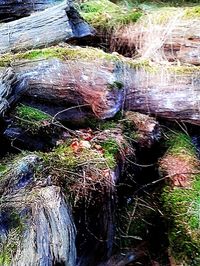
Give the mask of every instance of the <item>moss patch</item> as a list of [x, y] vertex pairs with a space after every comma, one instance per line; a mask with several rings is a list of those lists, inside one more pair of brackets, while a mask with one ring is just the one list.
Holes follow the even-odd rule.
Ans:
[[107, 0], [92, 0], [84, 2], [80, 6], [81, 14], [86, 21], [94, 27], [103, 30], [111, 30], [131, 23], [135, 23], [143, 14], [144, 13], [140, 10], [136, 9], [130, 10], [128, 10], [111, 2]]
[[[182, 263], [186, 263], [183, 265], [199, 265], [200, 261], [200, 219], [199, 215], [200, 209], [200, 182], [199, 165], [197, 162], [194, 146], [192, 145], [191, 140], [188, 136], [180, 132], [179, 134], [171, 135], [168, 142], [169, 148], [165, 157], [171, 160], [171, 164], [168, 165], [168, 172], [166, 166], [161, 164], [167, 174], [171, 173], [169, 167], [173, 168], [174, 161], [178, 159], [180, 160], [176, 162], [176, 167], [178, 167], [178, 163], [184, 160], [184, 162], [190, 169], [190, 173], [185, 177], [190, 179], [190, 186], [185, 187], [183, 186], [167, 185], [164, 189], [162, 195], [163, 206], [165, 211], [166, 217], [168, 221], [169, 235], [170, 249], [176, 261]], [[182, 177], [184, 177], [184, 169], [178, 169], [180, 177], [182, 171]]]
[[189, 7], [185, 9], [184, 18], [187, 19], [198, 19], [196, 18], [200, 19], [200, 6], [196, 6], [194, 7]]
[[24, 231], [24, 225], [22, 219], [19, 214], [15, 211], [11, 209], [12, 210], [6, 210], [6, 212], [10, 212], [10, 215], [8, 219], [9, 229], [6, 241], [1, 245], [0, 252], [0, 265], [8, 266], [11, 265], [11, 262], [14, 255], [20, 242], [22, 235]]
[[19, 125], [20, 127], [24, 128], [33, 133], [36, 133], [43, 127], [49, 126], [51, 122], [52, 118], [51, 116], [38, 109], [25, 105], [20, 104], [22, 105], [17, 106], [14, 114], [15, 124]]

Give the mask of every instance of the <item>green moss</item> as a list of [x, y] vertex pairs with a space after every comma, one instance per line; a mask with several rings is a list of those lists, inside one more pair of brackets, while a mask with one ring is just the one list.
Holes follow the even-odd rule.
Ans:
[[39, 129], [47, 125], [50, 125], [52, 118], [51, 116], [38, 109], [26, 105], [22, 105], [22, 104], [18, 106], [17, 106], [15, 110], [14, 116], [15, 120], [15, 124], [19, 125], [19, 126], [28, 130], [32, 132], [33, 133], [37, 133]]
[[20, 60], [33, 60], [46, 59], [57, 58], [64, 61], [67, 60], [76, 60], [81, 59], [82, 61], [99, 60], [106, 60], [115, 62], [116, 61], [122, 61], [122, 57], [113, 54], [105, 53], [103, 50], [95, 48], [89, 47], [91, 48], [83, 48], [77, 47], [73, 48], [68, 46], [64, 47], [59, 47], [55, 46], [57, 47], [52, 47], [48, 48], [32, 50], [23, 53], [11, 54], [6, 54], [0, 57], [0, 67], [4, 67], [14, 63]]
[[198, 66], [186, 66], [182, 65], [184, 66], [178, 66], [168, 67], [167, 69], [170, 73], [178, 75], [191, 75], [197, 73], [199, 73], [200, 71], [200, 67]]
[[25, 105], [21, 105], [16, 108], [16, 116], [17, 114], [19, 118], [30, 121], [31, 122], [40, 122], [45, 120], [49, 120], [51, 117], [51, 116], [38, 109]]
[[144, 13], [140, 10], [128, 10], [113, 3], [107, 0], [92, 0], [84, 2], [80, 6], [80, 12], [84, 19], [90, 24], [96, 28], [101, 29], [111, 29], [120, 27], [126, 25], [130, 23], [135, 23], [143, 14]]
[[6, 165], [0, 164], [0, 173], [5, 172], [7, 168]]
[[197, 6], [193, 7], [189, 7], [185, 9], [185, 11], [184, 18], [187, 19], [196, 19], [196, 18], [200, 19], [200, 6]]
[[167, 154], [177, 156], [181, 158], [185, 158], [190, 164], [193, 169], [194, 174], [191, 174], [191, 186], [186, 188], [182, 187], [173, 187], [173, 188], [169, 185], [165, 186], [163, 191], [162, 196], [163, 205], [166, 217], [168, 221], [169, 233], [169, 237], [170, 249], [175, 259], [179, 262], [185, 263], [184, 265], [192, 266], [195, 265], [199, 265], [200, 261], [200, 219], [199, 215], [200, 211], [200, 174], [198, 174], [198, 169], [195, 163], [197, 161], [195, 149], [191, 141], [190, 137], [185, 134], [181, 133], [177, 133], [175, 134], [171, 134], [169, 139], [167, 143], [169, 146]]
[[110, 168], [114, 168], [116, 165], [116, 157], [119, 152], [119, 146], [115, 140], [111, 138], [101, 143], [101, 145], [105, 151], [104, 155]]
[[108, 89], [111, 90], [119, 90], [123, 89], [124, 85], [122, 82], [118, 81], [114, 81], [113, 83], [109, 83], [108, 85]]
[[[5, 67], [16, 62], [20, 60], [35, 60], [46, 59], [57, 58], [64, 61], [67, 60], [79, 60], [89, 62], [93, 61], [96, 62], [100, 61], [105, 61], [120, 65], [121, 64], [125, 64], [129, 67], [135, 69], [143, 69], [149, 72], [153, 72], [157, 71], [157, 67], [152, 65], [149, 60], [135, 60], [111, 53], [107, 53], [102, 50], [97, 48], [87, 47], [86, 48], [76, 47], [74, 48], [69, 46], [63, 47], [59, 47], [55, 46], [55, 47], [46, 48], [42, 49], [31, 50], [26, 52], [15, 54], [7, 54], [0, 57], [0, 67]], [[121, 87], [121, 81], [116, 81], [116, 86]]]
[[23, 233], [25, 228], [21, 217], [20, 216], [16, 211], [10, 210], [9, 209], [5, 211], [7, 212], [11, 211], [9, 219], [9, 229], [7, 239], [1, 246], [0, 249], [0, 265], [10, 266], [11, 264], [12, 259], [18, 247]]
[[178, 155], [182, 155], [184, 154], [189, 156], [193, 159], [196, 155], [196, 151], [194, 146], [191, 141], [191, 138], [187, 135], [183, 133], [177, 132], [178, 133], [169, 134], [168, 136], [167, 145], [169, 148], [168, 147], [168, 152], [169, 154]]

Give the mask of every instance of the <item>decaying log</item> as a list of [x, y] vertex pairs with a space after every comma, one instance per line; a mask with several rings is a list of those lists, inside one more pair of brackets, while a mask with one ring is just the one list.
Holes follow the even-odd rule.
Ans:
[[63, 0], [27, 0], [23, 1], [19, 0], [9, 0], [3, 1], [5, 0], [0, 0], [0, 20], [11, 20], [23, 17], [28, 16], [32, 13], [37, 11], [41, 11], [62, 1]]
[[191, 67], [171, 67], [167, 68], [163, 66], [158, 66], [157, 70], [155, 69], [148, 70], [142, 69], [136, 71], [130, 70], [127, 72], [130, 77], [126, 78], [127, 86], [125, 108], [126, 109], [154, 115], [174, 120], [183, 121], [200, 125], [200, 114], [199, 110], [200, 93], [199, 88], [200, 76], [200, 72], [199, 68]]
[[[14, 265], [18, 266], [25, 265], [36, 266], [48, 265], [50, 266], [58, 264], [76, 266], [75, 227], [71, 217], [70, 209], [65, 200], [64, 196], [61, 192], [59, 187], [52, 185], [44, 180], [43, 184], [33, 186], [34, 182], [34, 169], [40, 164], [38, 156], [34, 155], [29, 155], [18, 160], [10, 170], [6, 174], [0, 175], [5, 181], [1, 180], [1, 194], [3, 193], [1, 202], [0, 217], [1, 261], [2, 265]], [[6, 189], [2, 192], [3, 187]]]
[[[70, 57], [69, 53], [82, 53], [85, 48], [79, 48], [64, 50], [66, 48], [60, 48], [59, 52], [65, 53], [66, 59], [53, 58], [33, 60], [21, 61], [12, 64], [13, 71], [16, 73], [18, 84], [17, 90], [24, 91], [23, 95], [39, 102], [65, 106], [72, 105], [78, 105], [91, 107], [95, 115], [102, 119], [112, 117], [121, 109], [137, 111], [170, 119], [188, 122], [196, 124], [200, 124], [199, 100], [200, 100], [199, 86], [200, 78], [200, 71], [198, 67], [178, 66], [165, 67], [161, 65], [145, 66], [134, 66], [134, 60], [131, 67], [127, 61], [122, 60], [115, 62], [109, 59], [99, 60], [93, 59], [89, 60], [81, 58], [74, 60]], [[88, 48], [85, 51], [90, 52]], [[67, 60], [68, 54], [70, 59]]]
[[40, 101], [45, 101], [50, 102], [56, 105], [61, 103], [79, 105], [86, 105], [90, 106], [97, 117], [103, 118], [112, 117], [120, 110], [123, 97], [123, 90], [116, 88], [112, 89], [108, 88], [119, 79], [119, 72], [117, 68], [114, 64], [103, 65], [102, 62], [91, 63], [89, 62], [84, 62], [80, 60], [76, 61], [66, 60], [68, 61], [62, 61], [58, 59], [48, 59], [50, 60], [32, 61], [14, 67], [15, 71], [17, 71], [19, 80], [23, 80], [28, 86], [28, 91], [27, 89], [23, 95], [31, 97]]
[[170, 133], [170, 139], [167, 151], [163, 157], [159, 161], [160, 174], [165, 181], [165, 185], [162, 192], [161, 197], [163, 204], [163, 212], [166, 220], [167, 220], [169, 243], [169, 248], [171, 265], [177, 266], [180, 265], [198, 265], [200, 261], [200, 247], [199, 234], [200, 236], [199, 228], [195, 225], [199, 224], [200, 219], [197, 215], [198, 211], [197, 209], [199, 197], [199, 190], [198, 186], [199, 182], [199, 170], [200, 162], [195, 153], [191, 138], [187, 135], [181, 132]]
[[93, 35], [94, 31], [88, 24], [81, 19], [74, 8], [71, 9], [69, 6], [68, 1], [64, 1], [63, 3], [34, 14], [28, 17], [19, 19], [19, 20], [6, 23], [0, 26], [0, 54], [5, 53], [11, 51], [17, 51], [25, 49], [30, 49], [38, 47], [50, 46], [52, 44], [58, 43], [64, 41], [75, 38], [79, 38]]

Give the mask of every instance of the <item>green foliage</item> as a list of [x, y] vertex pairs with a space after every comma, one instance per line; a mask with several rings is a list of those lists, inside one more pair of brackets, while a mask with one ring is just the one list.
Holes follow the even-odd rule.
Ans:
[[139, 10], [131, 10], [131, 11], [117, 5], [107, 0], [90, 0], [83, 3], [80, 6], [81, 14], [86, 21], [90, 24], [96, 28], [101, 29], [111, 29], [119, 27], [126, 25], [130, 23], [134, 23], [144, 14]]

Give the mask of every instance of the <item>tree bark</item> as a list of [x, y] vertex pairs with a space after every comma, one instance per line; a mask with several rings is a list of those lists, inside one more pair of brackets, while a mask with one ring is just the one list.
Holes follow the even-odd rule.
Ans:
[[0, 20], [4, 20], [5, 21], [17, 19], [27, 16], [28, 16], [32, 13], [37, 11], [41, 11], [58, 3], [62, 1], [63, 0], [27, 0], [23, 1], [19, 0], [7, 0], [5, 1], [1, 0], [0, 3]]
[[12, 68], [8, 68], [8, 69], [1, 70], [0, 75], [0, 116], [4, 115], [5, 112], [13, 102], [19, 95], [13, 95], [16, 87], [17, 85], [17, 78]]
[[3, 24], [0, 28], [0, 54], [6, 53], [11, 51], [15, 51], [13, 52], [24, 50], [47, 46], [58, 43], [62, 41], [66, 41], [75, 38], [79, 38], [93, 35], [94, 31], [88, 24], [81, 19], [77, 12], [74, 8], [70, 8], [68, 2], [65, 1], [59, 5], [49, 8], [41, 12], [36, 13], [31, 16], [14, 21]]
[[200, 121], [199, 103], [200, 99], [199, 85], [200, 79], [200, 70], [196, 68], [173, 67], [167, 68], [164, 66], [158, 66], [157, 70], [155, 69], [150, 70], [141, 69], [136, 71], [131, 69], [127, 72], [129, 76], [126, 80], [127, 88], [125, 98], [125, 109], [154, 115], [156, 116], [174, 120], [183, 121], [199, 125]]
[[23, 265], [38, 266], [46, 265], [51, 266], [58, 264], [69, 266], [76, 266], [76, 251], [75, 242], [76, 232], [70, 209], [60, 188], [43, 180], [43, 184], [35, 184], [34, 179], [34, 175], [36, 167], [40, 166], [40, 158], [35, 154], [25, 156], [14, 163], [13, 168], [7, 169], [6, 173], [1, 173], [0, 191], [1, 195], [0, 224], [1, 231], [0, 232], [1, 245], [0, 252], [2, 265], [14, 265], [19, 266]]

